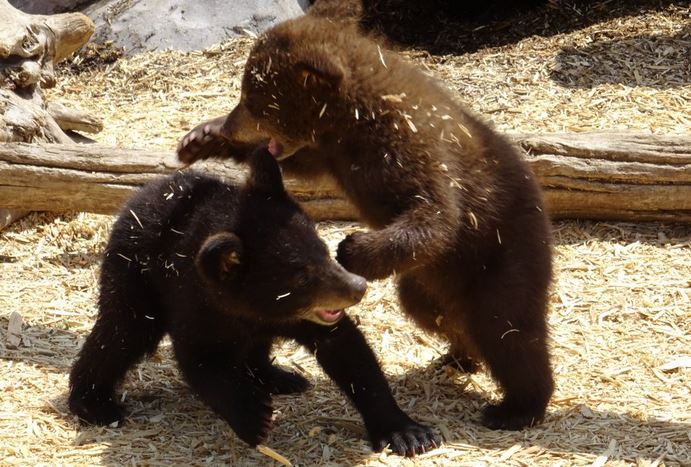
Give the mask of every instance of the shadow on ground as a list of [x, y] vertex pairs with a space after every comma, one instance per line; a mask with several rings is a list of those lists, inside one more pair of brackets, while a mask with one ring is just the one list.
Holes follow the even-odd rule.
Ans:
[[[611, 439], [617, 439], [620, 445], [613, 458], [633, 462], [641, 456], [654, 460], [664, 454], [666, 462], [683, 464], [691, 460], [673, 457], [685, 452], [691, 425], [640, 414], [623, 399], [620, 410], [606, 411], [586, 406], [575, 399], [549, 410], [545, 421], [537, 427], [517, 432], [487, 430], [478, 423], [483, 405], [488, 401], [479, 388], [467, 382], [466, 374], [441, 371], [433, 361], [429, 366], [414, 368], [402, 374], [389, 376], [390, 384], [402, 408], [421, 422], [438, 428], [445, 427], [446, 443], [455, 449], [468, 450], [479, 448], [505, 450], [517, 444], [532, 446], [554, 453], [600, 455], [607, 450]], [[266, 462], [265, 458], [240, 442], [224, 422], [194, 397], [182, 380], [173, 360], [170, 346], [167, 342], [156, 355], [129, 372], [123, 391], [129, 414], [127, 423], [117, 428], [80, 426], [66, 408], [66, 387], [50, 404], [60, 416], [79, 431], [75, 445], [98, 444], [106, 449], [99, 455], [104, 465], [155, 462], [157, 453], [174, 451], [181, 462], [218, 456], [232, 463]], [[313, 388], [304, 394], [276, 397], [274, 406], [278, 415], [270, 436], [270, 443], [288, 444], [297, 437], [310, 446], [329, 445], [331, 459], [352, 459], [354, 451], [364, 461], [371, 455], [359, 415], [331, 383], [322, 376], [310, 376]], [[85, 332], [52, 325], [25, 325], [22, 331], [24, 340], [18, 349], [5, 349], [7, 317], [3, 315], [0, 319], [0, 360], [19, 362], [38, 366], [51, 372], [67, 374]], [[554, 224], [557, 245], [569, 245], [594, 240], [623, 243], [640, 242], [659, 244], [691, 245], [691, 226], [670, 224], [638, 224], [579, 221], [562, 221]], [[594, 423], [599, 427], [599, 435], [587, 440], [577, 439], [575, 433], [586, 433]], [[320, 415], [314, 409], [325, 402], [332, 406], [328, 416]], [[323, 428], [319, 433], [310, 435], [316, 425]], [[339, 441], [329, 444], [330, 435], [335, 435]]]
[[[389, 379], [397, 399], [412, 417], [446, 434], [445, 445], [466, 451], [475, 448], [505, 450], [515, 445], [536, 446], [543, 450], [566, 455], [581, 454], [600, 456], [607, 450], [611, 439], [622, 439], [619, 454], [612, 454], [612, 460], [635, 462], [643, 458], [654, 460], [665, 454], [667, 465], [683, 464], [690, 459], [676, 458], [674, 453], [683, 452], [686, 434], [691, 425], [673, 421], [636, 417], [623, 408], [620, 412], [599, 411], [577, 403], [567, 409], [551, 410], [541, 425], [517, 432], [489, 430], [477, 424], [481, 409], [486, 402], [478, 392], [463, 387], [464, 375], [440, 379], [438, 366], [415, 369]], [[169, 370], [173, 383], [162, 389], [130, 380], [127, 385], [127, 405], [130, 413], [123, 427], [112, 428], [80, 426], [76, 444], [105, 443], [108, 447], [102, 455], [104, 465], [121, 465], [126, 461], [141, 462], [154, 461], [157, 453], [181, 448], [180, 455], [202, 459], [212, 453], [221, 454], [230, 452], [234, 462], [247, 463], [266, 460], [236, 438], [227, 425], [195, 398], [178, 378], [175, 370]], [[371, 452], [361, 420], [353, 409], [343, 411], [343, 417], [316, 417], [309, 407], [311, 399], [332, 401], [337, 407], [345, 398], [331, 383], [321, 378], [312, 378], [313, 388], [302, 395], [274, 397], [274, 407], [278, 415], [267, 443], [273, 446], [296, 436], [314, 438], [307, 444], [318, 445], [330, 444], [330, 459], [335, 460], [347, 458], [352, 461], [354, 452], [361, 452], [361, 461], [371, 459]], [[595, 436], [586, 443], [574, 434], [574, 430], [591, 423], [607, 427], [608, 438]], [[148, 448], [137, 457], [132, 450], [133, 440], [146, 441]], [[434, 380], [428, 400], [419, 400], [420, 387]], [[67, 418], [65, 395], [52, 403]], [[418, 413], [417, 405], [427, 407], [435, 405], [440, 408], [433, 413]], [[141, 368], [143, 381], [152, 379], [146, 362]], [[323, 428], [316, 436], [310, 434], [315, 426]], [[184, 426], [195, 418], [192, 431]], [[326, 441], [333, 435], [340, 441], [335, 443]], [[292, 458], [293, 462], [304, 463], [300, 458]], [[192, 443], [192, 451], [185, 450]]]
[[545, 2], [529, 1], [519, 2], [519, 8], [509, 6], [514, 2], [491, 0], [485, 2], [433, 0], [422, 2], [415, 2], [404, 0], [364, 0], [364, 13], [361, 23], [366, 30], [377, 32], [393, 42], [406, 47], [412, 46], [428, 50], [432, 54], [452, 54], [457, 55], [476, 51], [483, 48], [501, 46], [514, 43], [534, 35], [547, 37], [580, 29], [616, 18], [638, 15], [648, 11], [655, 11], [671, 8], [688, 8], [688, 2], [679, 0], [557, 0]]

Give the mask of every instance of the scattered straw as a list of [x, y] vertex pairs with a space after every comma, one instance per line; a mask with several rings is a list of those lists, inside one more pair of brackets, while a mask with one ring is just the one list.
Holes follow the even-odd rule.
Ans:
[[257, 445], [256, 449], [261, 453], [267, 456], [285, 466], [291, 467], [292, 463], [286, 458], [272, 449], [267, 446], [261, 445]]
[[[380, 359], [400, 406], [419, 421], [436, 427], [446, 440], [443, 446], [412, 461], [370, 451], [359, 416], [321, 371], [310, 354], [291, 342], [275, 350], [277, 362], [305, 374], [315, 387], [303, 395], [275, 397], [273, 428], [266, 444], [297, 464], [575, 466], [603, 465], [678, 466], [691, 464], [691, 368], [691, 227], [655, 224], [556, 222], [555, 277], [549, 319], [557, 387], [544, 424], [521, 432], [490, 431], [477, 424], [482, 404], [500, 397], [495, 386], [484, 371], [472, 376], [434, 369], [433, 361], [445, 351], [446, 343], [422, 332], [401, 316], [392, 280], [373, 283], [364, 302], [350, 310]], [[121, 394], [131, 414], [122, 428], [80, 427], [66, 408], [67, 373], [77, 351], [94, 322], [99, 264], [113, 217], [70, 213], [55, 215], [34, 213], [0, 233], [0, 465], [267, 465], [267, 456], [239, 442], [227, 425], [193, 397], [180, 378], [167, 339], [156, 354], [128, 374]], [[413, 50], [405, 54], [443, 78], [462, 99], [501, 128], [524, 131], [572, 131], [601, 128], [624, 128], [655, 132], [689, 131], [691, 76], [687, 61], [668, 58], [687, 50], [689, 10], [672, 6], [614, 19], [552, 37], [529, 37], [517, 43], [458, 56], [433, 56]], [[228, 111], [238, 98], [242, 67], [252, 39], [242, 38], [199, 53], [163, 52], [138, 56], [77, 75], [62, 76], [48, 99], [79, 104], [105, 118], [105, 131], [96, 137], [102, 143], [172, 149], [184, 132], [199, 121]], [[318, 228], [333, 250], [345, 234], [360, 228], [353, 224], [323, 223]], [[9, 313], [20, 313], [23, 323], [17, 349], [6, 347]], [[655, 74], [647, 64], [664, 67]]]

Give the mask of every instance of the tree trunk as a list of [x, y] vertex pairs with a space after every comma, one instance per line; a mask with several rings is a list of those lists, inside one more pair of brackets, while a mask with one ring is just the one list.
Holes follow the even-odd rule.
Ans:
[[[513, 135], [514, 141], [526, 151], [526, 158], [543, 187], [548, 208], [553, 218], [582, 218], [636, 221], [654, 220], [691, 222], [691, 136], [662, 136], [604, 132], [554, 135]], [[172, 153], [114, 148], [93, 145], [81, 146], [7, 144], [0, 146], [0, 206], [39, 210], [72, 210], [105, 213], [115, 213], [138, 186], [179, 167]], [[285, 184], [311, 215], [320, 220], [357, 219], [357, 213], [336, 191], [289, 179]], [[195, 164], [194, 169], [209, 171], [232, 183], [244, 179], [244, 168], [218, 161]]]

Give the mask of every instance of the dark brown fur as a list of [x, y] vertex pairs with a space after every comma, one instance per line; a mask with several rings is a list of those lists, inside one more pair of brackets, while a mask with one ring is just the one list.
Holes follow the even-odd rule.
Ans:
[[541, 421], [553, 388], [547, 341], [546, 314], [551, 271], [550, 229], [539, 188], [532, 174], [510, 143], [459, 105], [440, 83], [356, 32], [353, 26], [334, 27], [329, 21], [308, 16], [277, 25], [259, 39], [247, 61], [240, 102], [229, 115], [200, 125], [182, 140], [178, 157], [187, 162], [214, 155], [243, 159], [242, 152], [228, 147], [269, 140], [284, 169], [293, 175], [310, 178], [329, 177], [337, 183], [373, 231], [351, 234], [339, 245], [337, 258], [346, 268], [371, 280], [384, 278], [396, 272], [401, 303], [405, 311], [424, 329], [447, 336], [451, 344], [450, 354], [465, 369], [474, 370], [476, 361], [484, 362], [505, 393], [501, 403], [486, 407], [483, 422], [491, 428], [517, 429]]
[[305, 212], [284, 191], [277, 162], [263, 149], [250, 156], [251, 174], [244, 187], [235, 187], [201, 174], [179, 173], [147, 185], [126, 205], [113, 228], [101, 270], [98, 318], [70, 372], [69, 409], [87, 423], [106, 424], [122, 420], [125, 414], [115, 390], [127, 371], [148, 353], [154, 352], [163, 336], [169, 333], [182, 375], [203, 402], [226, 420], [241, 439], [255, 446], [266, 438], [271, 424], [271, 395], [304, 391], [309, 386], [305, 378], [273, 366], [268, 356], [274, 341], [280, 337], [292, 338], [312, 352], [325, 371], [361, 413], [374, 448], [380, 450], [388, 445], [398, 454], [413, 455], [435, 446], [439, 440], [429, 429], [413, 421], [397, 406], [373, 353], [351, 319], [336, 312], [324, 321], [322, 310], [336, 310], [359, 302], [366, 290], [366, 280], [346, 271], [332, 259]]

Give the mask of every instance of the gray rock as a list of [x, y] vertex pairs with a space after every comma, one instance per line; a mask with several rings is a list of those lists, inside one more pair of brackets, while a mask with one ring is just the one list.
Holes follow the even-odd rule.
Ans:
[[94, 0], [9, 0], [9, 3], [18, 9], [26, 13], [35, 14], [52, 14], [74, 10], [75, 9], [93, 1]]
[[309, 5], [309, 0], [100, 0], [82, 9], [96, 24], [96, 31], [91, 41], [102, 42], [110, 40], [117, 46], [122, 47], [128, 55], [144, 51], [169, 49], [188, 50], [202, 49], [231, 37], [245, 34], [249, 31], [257, 34], [278, 22], [303, 14]]

